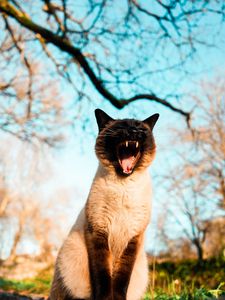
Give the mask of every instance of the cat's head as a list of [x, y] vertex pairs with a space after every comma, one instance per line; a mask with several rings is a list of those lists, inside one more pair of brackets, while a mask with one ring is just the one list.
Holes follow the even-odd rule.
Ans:
[[95, 114], [99, 129], [99, 133], [96, 142], [95, 148], [97, 157], [104, 166], [111, 169], [114, 168], [117, 174], [127, 176], [131, 174], [136, 170], [148, 167], [154, 158], [156, 147], [152, 131], [155, 124], [160, 114], [155, 114], [142, 121], [131, 119], [117, 119], [115, 120], [109, 116], [103, 111], [99, 109], [95, 109]]

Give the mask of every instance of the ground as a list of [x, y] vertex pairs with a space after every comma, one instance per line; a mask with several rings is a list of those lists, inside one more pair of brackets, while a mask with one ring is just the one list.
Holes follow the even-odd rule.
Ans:
[[30, 297], [17, 294], [13, 293], [9, 293], [5, 292], [2, 290], [0, 290], [0, 299], [3, 300], [43, 300], [47, 298], [41, 297], [42, 298], [38, 297], [32, 297], [32, 298]]

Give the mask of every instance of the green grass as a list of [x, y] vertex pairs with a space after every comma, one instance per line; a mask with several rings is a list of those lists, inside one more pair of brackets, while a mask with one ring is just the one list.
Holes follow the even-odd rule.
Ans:
[[148, 293], [145, 298], [145, 300], [149, 299], [164, 300], [187, 300], [216, 299], [220, 296], [225, 294], [225, 260], [223, 255], [216, 258], [212, 258], [205, 261], [201, 264], [194, 260], [189, 260], [178, 262], [166, 262], [152, 266], [150, 264], [150, 288]]
[[146, 294], [144, 300], [153, 300], [151, 299], [158, 300], [210, 300], [217, 299], [221, 294], [222, 296], [224, 292], [219, 288], [215, 290], [208, 290], [204, 288], [198, 288], [200, 289], [196, 289], [191, 292], [186, 291], [182, 291], [181, 293], [168, 294], [162, 291], [154, 292], [152, 296], [152, 294]]
[[151, 269], [154, 269], [150, 265], [150, 282], [152, 287], [154, 287], [154, 290], [160, 289], [169, 294], [174, 292], [179, 293], [188, 291], [194, 293], [195, 290], [204, 288], [208, 290], [217, 290], [218, 286], [222, 291], [225, 291], [225, 261], [224, 256], [221, 255], [220, 257], [210, 259], [205, 261], [201, 264], [193, 260], [189, 260], [178, 262], [165, 262], [160, 264], [156, 264], [155, 267], [154, 275], [156, 279], [153, 281]]
[[53, 272], [53, 268], [49, 267], [40, 272], [36, 277], [29, 279], [18, 280], [10, 279], [0, 278], [0, 289], [7, 291], [13, 291], [17, 293], [21, 293], [29, 295], [29, 294], [48, 295], [52, 278]]
[[26, 279], [22, 281], [16, 280], [10, 280], [2, 278], [0, 278], [0, 288], [6, 291], [13, 291], [18, 293], [29, 294], [38, 294], [43, 295], [48, 294], [50, 284], [49, 282], [47, 283], [40, 279], [40, 280], [35, 278], [33, 279]]

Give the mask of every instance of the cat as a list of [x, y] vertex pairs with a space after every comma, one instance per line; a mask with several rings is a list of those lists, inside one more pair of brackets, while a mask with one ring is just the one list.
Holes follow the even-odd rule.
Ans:
[[151, 203], [151, 186], [148, 168], [155, 156], [156, 148], [152, 130], [160, 115], [156, 113], [143, 121], [132, 119], [113, 119], [100, 109], [96, 109], [95, 114], [99, 130], [96, 141], [95, 150], [99, 162], [99, 166], [91, 187], [87, 201], [59, 252], [56, 262], [54, 276], [50, 294], [50, 300], [70, 300], [75, 299], [108, 300], [140, 300], [146, 290], [148, 282], [148, 268], [147, 259], [144, 249], [144, 234], [150, 219]]

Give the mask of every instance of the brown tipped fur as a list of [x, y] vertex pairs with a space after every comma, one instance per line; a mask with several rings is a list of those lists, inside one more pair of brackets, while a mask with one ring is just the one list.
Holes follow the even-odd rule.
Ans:
[[[55, 272], [50, 295], [50, 300], [73, 300], [77, 299], [92, 300], [140, 300], [144, 293], [148, 282], [148, 268], [146, 255], [144, 249], [144, 234], [150, 218], [151, 204], [151, 184], [147, 168], [151, 163], [154, 157], [156, 149], [152, 130], [158, 118], [157, 114], [148, 118], [143, 122], [135, 120], [114, 120], [100, 110], [96, 110], [96, 116], [99, 128], [99, 133], [96, 143], [96, 154], [99, 160], [99, 166], [90, 191], [85, 207], [81, 212], [69, 235], [60, 249], [56, 263]], [[133, 142], [122, 144], [125, 149], [119, 150], [132, 155], [132, 146], [138, 141], [135, 153], [138, 153], [133, 168], [129, 174], [124, 174], [122, 167], [117, 158], [122, 152], [118, 154], [118, 145], [127, 140]]]
[[142, 237], [142, 235], [137, 235], [139, 236], [134, 236], [128, 243], [127, 247], [124, 250], [121, 256], [117, 261], [115, 265], [115, 270], [113, 276], [113, 299], [126, 299], [126, 296], [129, 283], [135, 260], [136, 260], [138, 249], [140, 246], [140, 241]]

